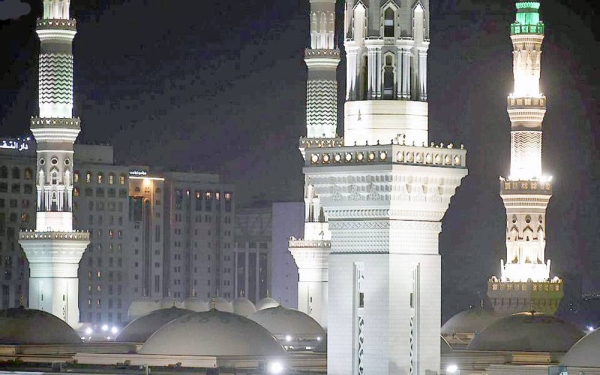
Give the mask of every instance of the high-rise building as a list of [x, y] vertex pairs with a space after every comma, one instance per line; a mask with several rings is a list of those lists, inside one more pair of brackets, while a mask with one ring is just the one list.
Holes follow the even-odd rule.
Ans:
[[18, 235], [19, 231], [35, 229], [36, 203], [35, 175], [36, 165], [36, 154], [34, 144], [30, 139], [5, 139], [0, 141], [0, 267], [2, 291], [0, 303], [2, 309], [16, 307], [27, 304], [29, 271], [25, 255], [18, 244]]
[[[328, 240], [329, 254], [313, 251], [312, 271], [324, 271], [321, 279], [328, 283], [327, 296], [321, 306], [326, 306], [328, 335], [328, 375], [355, 374], [435, 374], [440, 372], [441, 269], [438, 241], [442, 218], [456, 189], [466, 174], [466, 151], [461, 147], [428, 144], [427, 53], [429, 42], [429, 1], [413, 0], [401, 4], [392, 0], [358, 1], [347, 0], [345, 6], [345, 47], [347, 54], [347, 101], [345, 105], [344, 140], [322, 139], [307, 141], [304, 150], [308, 216], [330, 228], [317, 234], [316, 239]], [[334, 8], [335, 1], [311, 1], [311, 6]], [[303, 269], [310, 268], [298, 262], [301, 287]], [[327, 264], [327, 269], [316, 265]]]
[[[339, 50], [335, 44], [335, 0], [310, 0], [310, 22], [311, 46], [305, 50], [305, 62], [308, 67], [306, 137], [301, 137], [299, 148], [305, 158], [304, 149], [313, 145], [342, 145], [342, 139], [337, 136], [337, 85], [336, 70], [340, 60]], [[298, 309], [314, 318], [322, 327], [327, 328], [328, 274], [328, 260], [331, 244], [331, 236], [317, 195], [306, 175], [304, 184], [305, 224], [303, 238], [290, 240], [289, 249], [297, 265], [299, 278], [298, 287]]]
[[128, 280], [131, 230], [128, 216], [129, 208], [128, 181], [129, 167], [114, 164], [112, 146], [100, 145], [74, 144], [76, 166], [73, 174], [74, 220], [76, 226], [90, 233], [90, 244], [84, 254], [79, 266], [80, 304], [80, 322], [93, 323], [91, 322], [121, 325], [126, 319], [129, 300], [126, 287]]
[[78, 273], [79, 262], [89, 242], [89, 233], [73, 230], [73, 145], [80, 131], [80, 120], [73, 117], [73, 67], [72, 42], [76, 32], [76, 21], [69, 17], [69, 1], [48, 0], [44, 2], [43, 18], [38, 20], [36, 30], [41, 43], [39, 65], [39, 116], [31, 119], [31, 129], [37, 144], [37, 171], [35, 178], [37, 191], [36, 208], [36, 231], [20, 231], [19, 240], [29, 262], [29, 307], [47, 311], [62, 319], [72, 326], [79, 326], [79, 309], [78, 294], [79, 290]]
[[544, 175], [542, 169], [542, 124], [546, 109], [546, 97], [540, 92], [540, 82], [542, 43], [544, 38], [544, 25], [539, 16], [540, 1], [516, 1], [516, 20], [511, 26], [511, 37], [513, 48], [514, 91], [508, 97], [508, 112], [511, 123], [511, 154], [510, 175], [500, 180], [500, 193], [506, 209], [506, 261], [501, 262], [501, 278], [492, 277], [488, 284], [488, 295], [496, 312], [500, 314], [510, 314], [521, 311], [535, 311], [554, 314], [563, 295], [562, 282], [559, 278], [550, 279], [550, 260], [545, 261], [546, 230], [546, 209], [552, 193], [551, 177]]

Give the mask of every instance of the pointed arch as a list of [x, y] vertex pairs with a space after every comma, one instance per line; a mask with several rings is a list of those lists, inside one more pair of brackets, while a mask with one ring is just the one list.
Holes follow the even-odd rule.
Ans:
[[399, 6], [392, 0], [388, 0], [381, 8], [381, 36], [388, 38], [396, 38], [399, 36], [398, 27], [398, 16]]
[[384, 54], [383, 59], [382, 74], [383, 80], [383, 99], [391, 100], [395, 99], [396, 95], [397, 84], [397, 63], [396, 54], [390, 51]]

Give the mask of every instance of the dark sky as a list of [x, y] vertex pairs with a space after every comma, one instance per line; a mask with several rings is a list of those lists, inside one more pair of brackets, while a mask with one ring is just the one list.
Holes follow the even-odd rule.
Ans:
[[[308, 43], [308, 0], [201, 1], [163, 0], [72, 0], [72, 14], [80, 21], [75, 42], [75, 113], [83, 119], [82, 141], [113, 143], [118, 162], [157, 165], [184, 170], [219, 172], [238, 185], [238, 199], [301, 200], [302, 166], [296, 139], [304, 133], [306, 69], [302, 61], [302, 50]], [[499, 273], [499, 261], [504, 254], [504, 209], [498, 193], [498, 176], [508, 174], [510, 142], [506, 98], [512, 87], [512, 68], [509, 23], [514, 19], [513, 0], [431, 1], [431, 45], [429, 55], [430, 141], [464, 143], [468, 150], [469, 175], [457, 193], [444, 220], [440, 244], [443, 261], [444, 312], [446, 316], [477, 302], [490, 275]], [[544, 126], [544, 170], [555, 177], [554, 194], [547, 213], [547, 257], [553, 260], [553, 272], [583, 275], [586, 289], [600, 289], [600, 156], [599, 96], [600, 84], [598, 31], [591, 26], [598, 21], [597, 10], [584, 1], [542, 0], [541, 15], [547, 26], [542, 59], [542, 88], [549, 101]], [[23, 135], [29, 130], [28, 118], [37, 112], [37, 55], [39, 48], [33, 25], [41, 10], [41, 1], [28, 0], [32, 13], [15, 20], [0, 21], [0, 135]], [[345, 66], [341, 64], [339, 77], [343, 77]]]

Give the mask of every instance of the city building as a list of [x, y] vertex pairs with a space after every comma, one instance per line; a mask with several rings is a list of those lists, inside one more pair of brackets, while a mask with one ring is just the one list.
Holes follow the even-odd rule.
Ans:
[[500, 193], [506, 209], [506, 261], [501, 261], [501, 276], [491, 278], [488, 284], [488, 295], [497, 314], [506, 315], [522, 311], [536, 311], [551, 314], [555, 313], [563, 296], [563, 283], [558, 277], [550, 278], [550, 260], [545, 261], [546, 232], [546, 209], [552, 194], [552, 178], [543, 174], [542, 167], [542, 124], [546, 110], [546, 97], [540, 92], [541, 57], [545, 26], [539, 15], [540, 1], [516, 1], [516, 20], [511, 26], [511, 37], [513, 48], [514, 91], [508, 97], [508, 112], [511, 123], [511, 153], [510, 176], [500, 179]]
[[29, 268], [25, 255], [18, 243], [18, 231], [35, 229], [36, 203], [35, 173], [36, 169], [36, 156], [34, 142], [29, 139], [24, 139], [5, 139], [0, 142], [0, 252], [0, 270], [2, 275], [2, 297], [0, 301], [2, 309], [17, 307], [27, 302], [28, 290]]

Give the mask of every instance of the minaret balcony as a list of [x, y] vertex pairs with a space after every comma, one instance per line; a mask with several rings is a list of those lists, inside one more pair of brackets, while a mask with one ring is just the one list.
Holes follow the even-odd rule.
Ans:
[[550, 181], [528, 180], [500, 180], [500, 195], [552, 195], [552, 184]]
[[534, 25], [525, 25], [517, 23], [513, 23], [511, 26], [511, 35], [528, 34], [534, 34], [543, 35], [545, 30], [545, 24], [541, 23]]
[[372, 145], [352, 146], [325, 148], [317, 147], [313, 146], [305, 150], [306, 156], [306, 166], [314, 167], [323, 166], [333, 166], [337, 165], [341, 167], [355, 166], [363, 164], [386, 164], [429, 165], [454, 168], [466, 168], [466, 151], [463, 147], [455, 149], [452, 144], [444, 147], [444, 145], [416, 146], [412, 146], [394, 143], [387, 145]]
[[19, 233], [19, 241], [24, 240], [56, 240], [89, 241], [90, 237], [89, 232], [79, 231], [23, 231]]
[[520, 97], [508, 96], [507, 101], [508, 109], [546, 109], [546, 97], [542, 95], [538, 97]]
[[45, 118], [31, 117], [31, 129], [63, 128], [73, 129], [80, 130], [80, 118]]
[[77, 23], [75, 19], [38, 19], [36, 25], [38, 29], [46, 29], [65, 30], [76, 31], [76, 25]]

